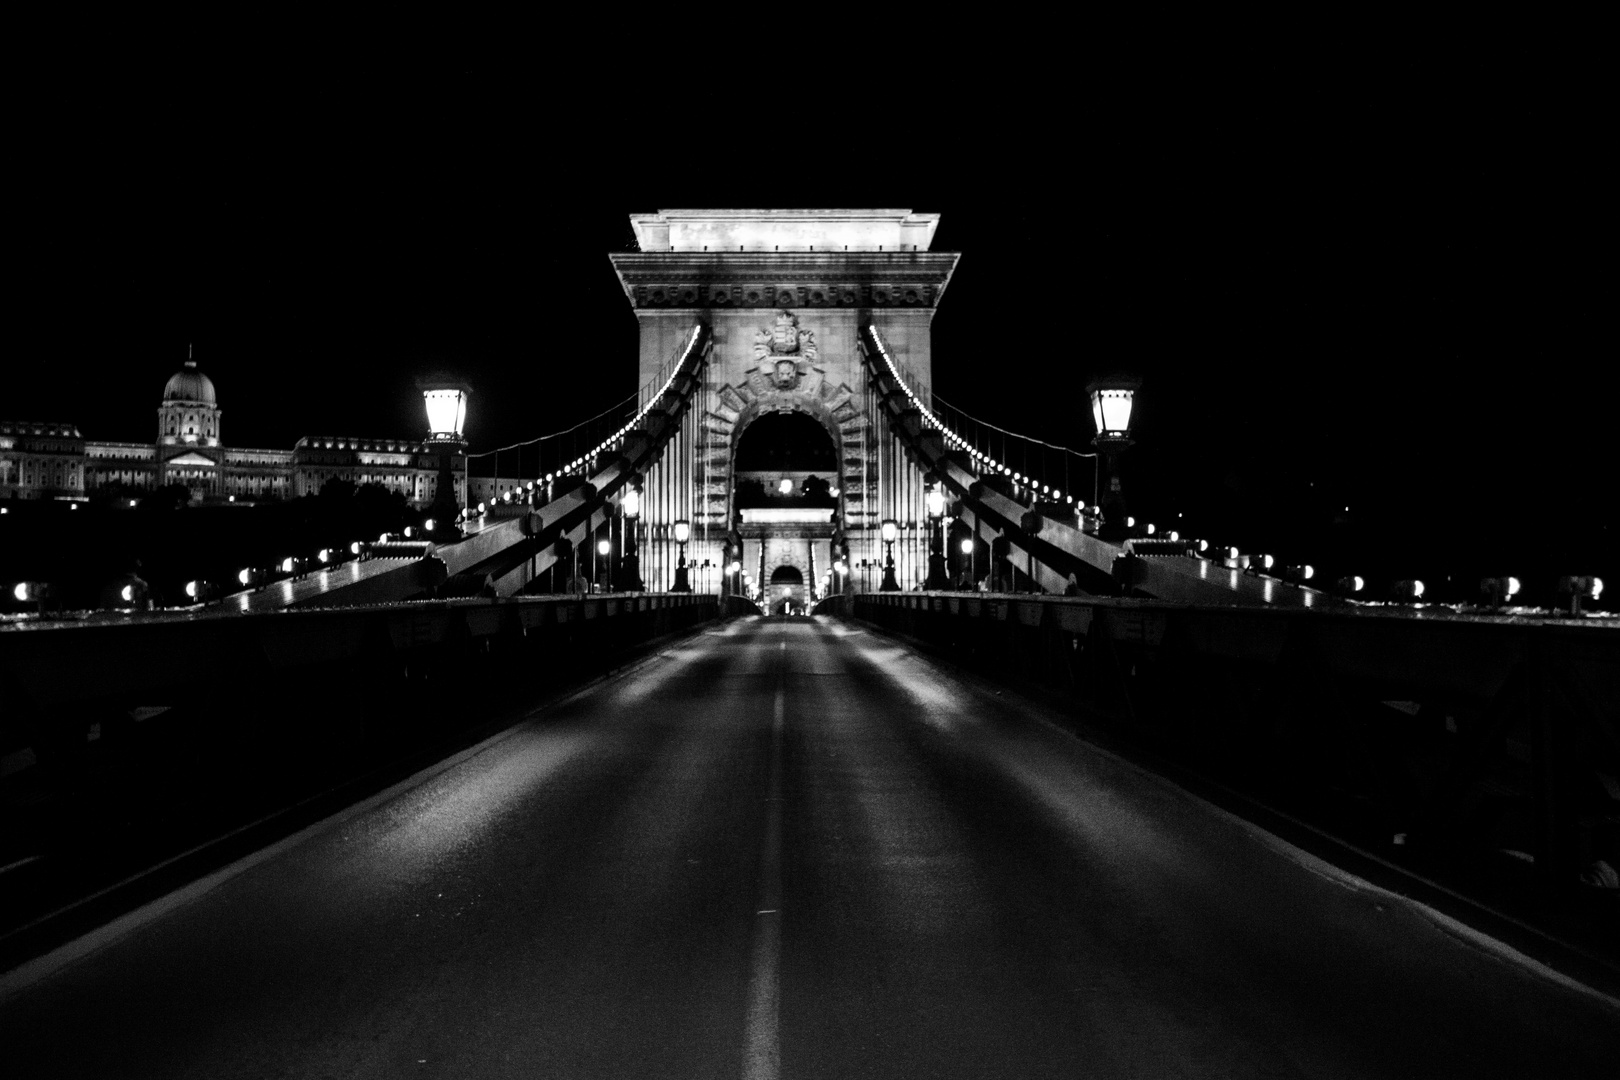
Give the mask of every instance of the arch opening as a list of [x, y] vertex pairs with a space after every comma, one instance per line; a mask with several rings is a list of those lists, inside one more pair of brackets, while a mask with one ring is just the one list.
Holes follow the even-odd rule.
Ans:
[[773, 586], [789, 585], [794, 586], [802, 586], [804, 582], [802, 573], [798, 567], [790, 564], [784, 564], [778, 566], [772, 571], [769, 584]]
[[833, 507], [839, 467], [837, 447], [821, 421], [806, 412], [772, 412], [754, 418], [739, 435], [733, 466], [736, 504], [739, 508], [774, 507]]

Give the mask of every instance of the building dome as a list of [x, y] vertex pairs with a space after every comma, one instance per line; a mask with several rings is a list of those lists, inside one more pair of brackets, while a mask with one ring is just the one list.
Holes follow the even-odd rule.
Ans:
[[177, 401], [201, 402], [212, 405], [217, 405], [214, 385], [208, 377], [197, 370], [195, 361], [187, 360], [183, 369], [172, 376], [163, 390], [162, 402]]

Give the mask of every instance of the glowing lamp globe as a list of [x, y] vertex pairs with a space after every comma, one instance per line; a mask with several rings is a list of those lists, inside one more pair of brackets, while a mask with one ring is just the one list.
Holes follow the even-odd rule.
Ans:
[[926, 499], [928, 513], [931, 517], [938, 518], [943, 516], [945, 505], [945, 497], [942, 491], [936, 487], [928, 492]]
[[624, 514], [628, 517], [633, 518], [639, 517], [641, 510], [641, 493], [633, 488], [629, 488], [622, 498], [622, 506]]
[[897, 539], [899, 528], [897, 522], [893, 519], [885, 519], [881, 525], [881, 533], [883, 541], [887, 543], [892, 543]]
[[971, 539], [963, 539], [960, 543], [960, 550], [963, 555], [971, 555], [974, 550], [974, 541]]
[[677, 520], [674, 524], [674, 539], [679, 543], [687, 543], [690, 537], [690, 521], [684, 520]]
[[424, 384], [423, 393], [428, 422], [429, 438], [433, 440], [460, 441], [463, 433], [469, 390], [464, 385], [449, 383]]
[[791, 493], [793, 488], [793, 483], [791, 479], [783, 478], [779, 481], [778, 490], [781, 495], [787, 495]]
[[597, 553], [604, 556], [608, 555], [611, 549], [611, 545], [609, 540], [603, 539], [597, 543]]
[[1096, 438], [1102, 440], [1126, 440], [1130, 437], [1135, 392], [1140, 388], [1140, 379], [1126, 376], [1113, 376], [1092, 381], [1087, 388], [1087, 393], [1091, 400]]

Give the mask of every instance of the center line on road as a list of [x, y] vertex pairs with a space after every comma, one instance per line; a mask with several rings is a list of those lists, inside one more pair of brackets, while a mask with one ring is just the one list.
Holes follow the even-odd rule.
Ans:
[[[779, 669], [773, 707], [767, 820], [761, 860], [761, 880], [753, 943], [743, 1064], [743, 1080], [778, 1080], [780, 1073], [779, 1019], [781, 924], [781, 841], [782, 825], [781, 796], [782, 746], [785, 717], [785, 658]], [[785, 639], [780, 646], [785, 655]]]

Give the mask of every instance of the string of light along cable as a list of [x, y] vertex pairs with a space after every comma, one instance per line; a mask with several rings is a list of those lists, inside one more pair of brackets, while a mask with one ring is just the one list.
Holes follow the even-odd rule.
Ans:
[[639, 391], [615, 403], [594, 416], [565, 429], [508, 445], [468, 455], [469, 459], [475, 459], [525, 448], [548, 440], [565, 436], [602, 418], [620, 409], [627, 403], [638, 398]]
[[[971, 445], [936, 416], [930, 407], [924, 403], [906, 382], [876, 327], [869, 327], [872, 338], [890, 371], [895, 382], [917, 408], [927, 423], [938, 430], [950, 445], [968, 454], [981, 469], [1011, 477], [1017, 483], [1028, 485], [1040, 495], [1049, 496], [1055, 502], [1061, 499], [1081, 510], [1087, 506], [1083, 500], [1076, 500], [1073, 495], [1064, 496], [1061, 491], [1013, 469]], [[1068, 448], [1052, 447], [1063, 451]], [[1096, 455], [1076, 455], [1089, 457]]]
[[587, 454], [581, 456], [559, 470], [563, 475], [582, 471], [585, 466], [620, 440], [630, 431], [639, 425], [641, 421], [662, 398], [686, 364], [702, 330], [701, 324], [696, 324], [693, 329], [684, 349], [679, 362], [675, 364], [659, 389], [648, 397], [647, 402], [634, 417], [600, 443]]

